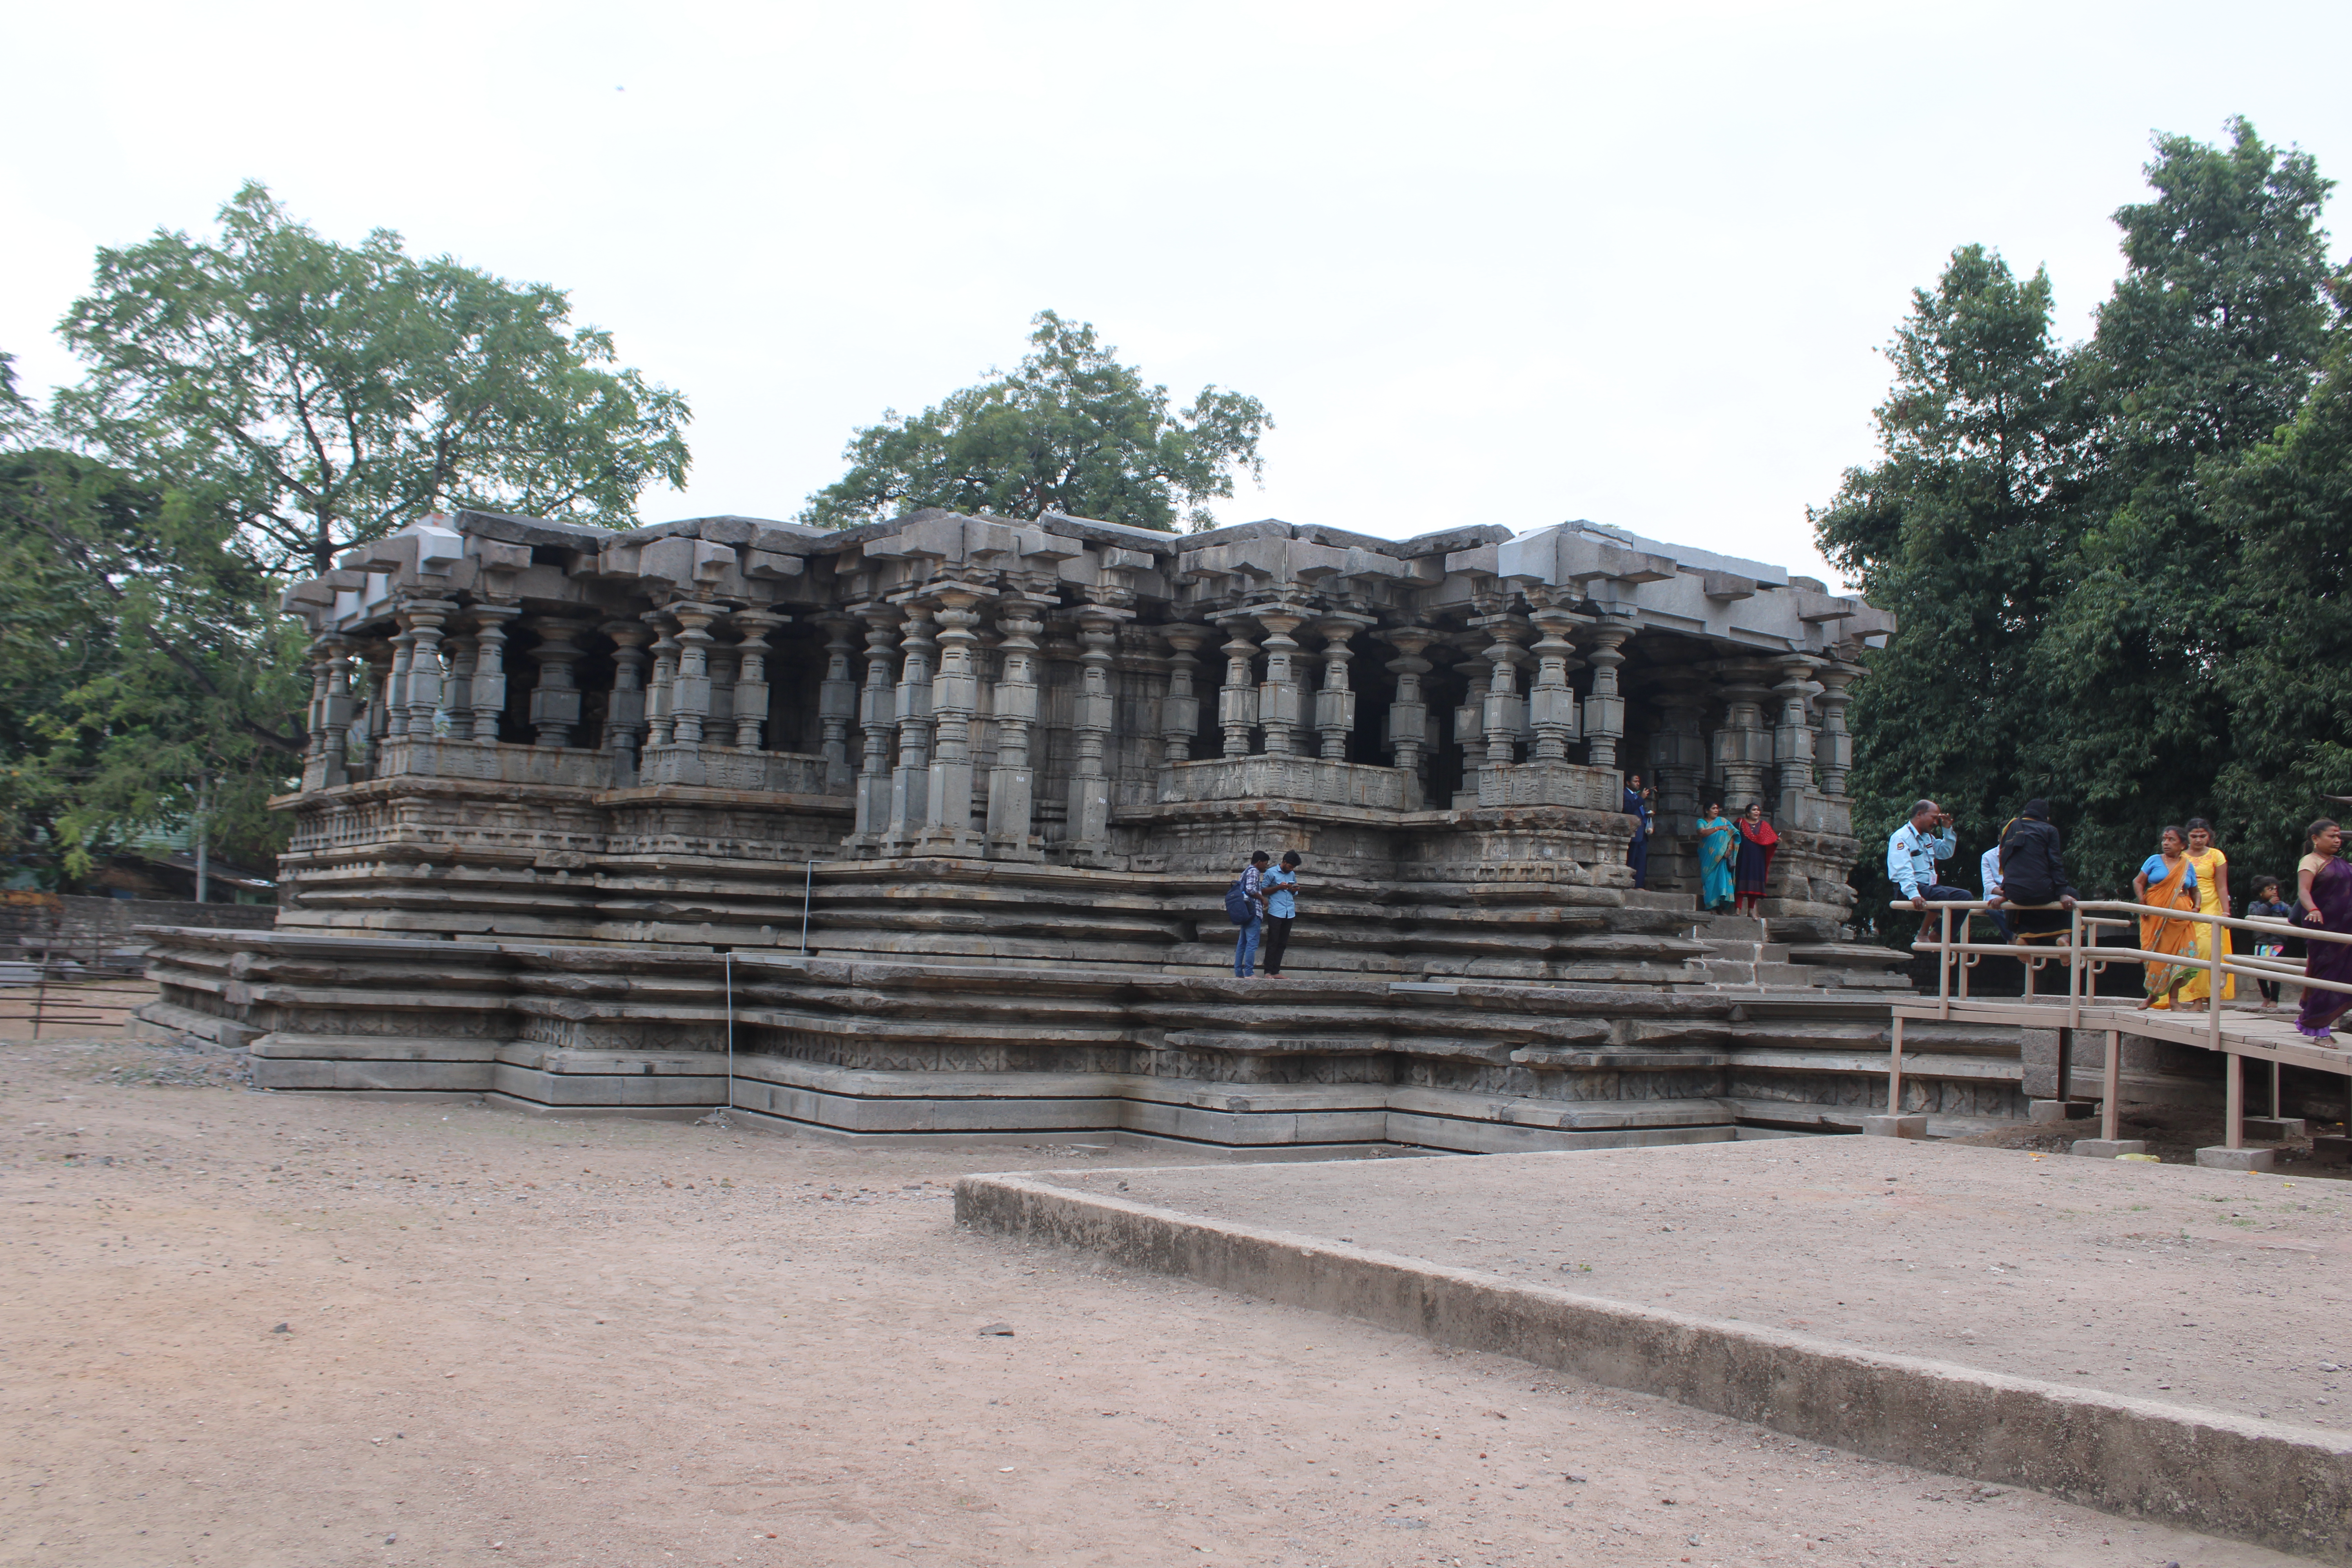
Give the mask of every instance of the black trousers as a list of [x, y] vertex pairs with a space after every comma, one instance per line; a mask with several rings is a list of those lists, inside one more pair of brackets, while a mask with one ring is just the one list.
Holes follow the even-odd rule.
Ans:
[[1260, 963], [1267, 974], [1280, 974], [1283, 957], [1293, 923], [1293, 918], [1269, 916], [1265, 921], [1265, 929]]

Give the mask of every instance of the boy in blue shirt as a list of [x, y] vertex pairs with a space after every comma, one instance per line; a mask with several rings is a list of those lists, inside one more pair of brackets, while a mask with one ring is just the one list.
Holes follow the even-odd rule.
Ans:
[[1285, 852], [1277, 868], [1266, 874], [1261, 882], [1265, 897], [1265, 973], [1269, 977], [1281, 977], [1281, 966], [1296, 910], [1297, 871], [1302, 858], [1297, 851]]

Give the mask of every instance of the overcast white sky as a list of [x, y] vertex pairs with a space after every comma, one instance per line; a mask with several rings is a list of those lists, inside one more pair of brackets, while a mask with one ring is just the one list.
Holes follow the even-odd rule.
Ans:
[[1473, 521], [1524, 530], [1574, 517], [1820, 572], [1804, 514], [1873, 451], [1870, 413], [1887, 384], [1879, 347], [1956, 244], [1980, 240], [2053, 276], [2064, 331], [2079, 335], [2119, 267], [2110, 211], [2137, 197], [2151, 131], [2218, 138], [2231, 112], [2352, 177], [2352, 6], [2337, 4], [1465, 5], [1227, 4], [285, 5], [217, 1], [11, 8], [11, 133], [0, 146], [0, 340], [36, 390], [74, 374], [49, 329], [89, 279], [92, 250], [166, 227], [202, 229], [241, 180], [256, 177], [329, 237], [394, 227], [414, 248], [571, 289], [577, 319], [613, 330], [623, 359], [691, 396], [691, 489], [646, 496], [647, 521], [724, 510], [786, 518], [838, 472], [847, 434], [890, 405], [910, 411], [1021, 356], [1028, 317], [1043, 307], [1089, 321], [1181, 401], [1208, 381], [1257, 395], [1275, 415], [1263, 490], [1244, 480], [1220, 517], [1328, 523], [1395, 537]]

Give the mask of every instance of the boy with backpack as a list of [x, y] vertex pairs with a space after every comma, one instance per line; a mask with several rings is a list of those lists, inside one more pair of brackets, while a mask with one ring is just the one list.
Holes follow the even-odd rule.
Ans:
[[1256, 955], [1264, 926], [1265, 895], [1263, 887], [1265, 869], [1271, 858], [1265, 850], [1254, 852], [1250, 863], [1224, 895], [1227, 916], [1238, 929], [1234, 960], [1234, 974], [1240, 978], [1253, 978]]

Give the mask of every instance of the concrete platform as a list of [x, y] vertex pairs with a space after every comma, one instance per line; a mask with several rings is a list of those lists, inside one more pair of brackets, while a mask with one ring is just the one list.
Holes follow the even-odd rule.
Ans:
[[2352, 1185], [2251, 1173], [2058, 1158], [1894, 1139], [1846, 1139], [1358, 1163], [1059, 1173], [968, 1179], [958, 1187], [963, 1222], [1097, 1249], [1125, 1262], [1341, 1313], [1636, 1388], [1870, 1456], [2003, 1482], [2343, 1563], [2352, 1556], [2352, 1335], [2338, 1299], [2352, 1255]]

